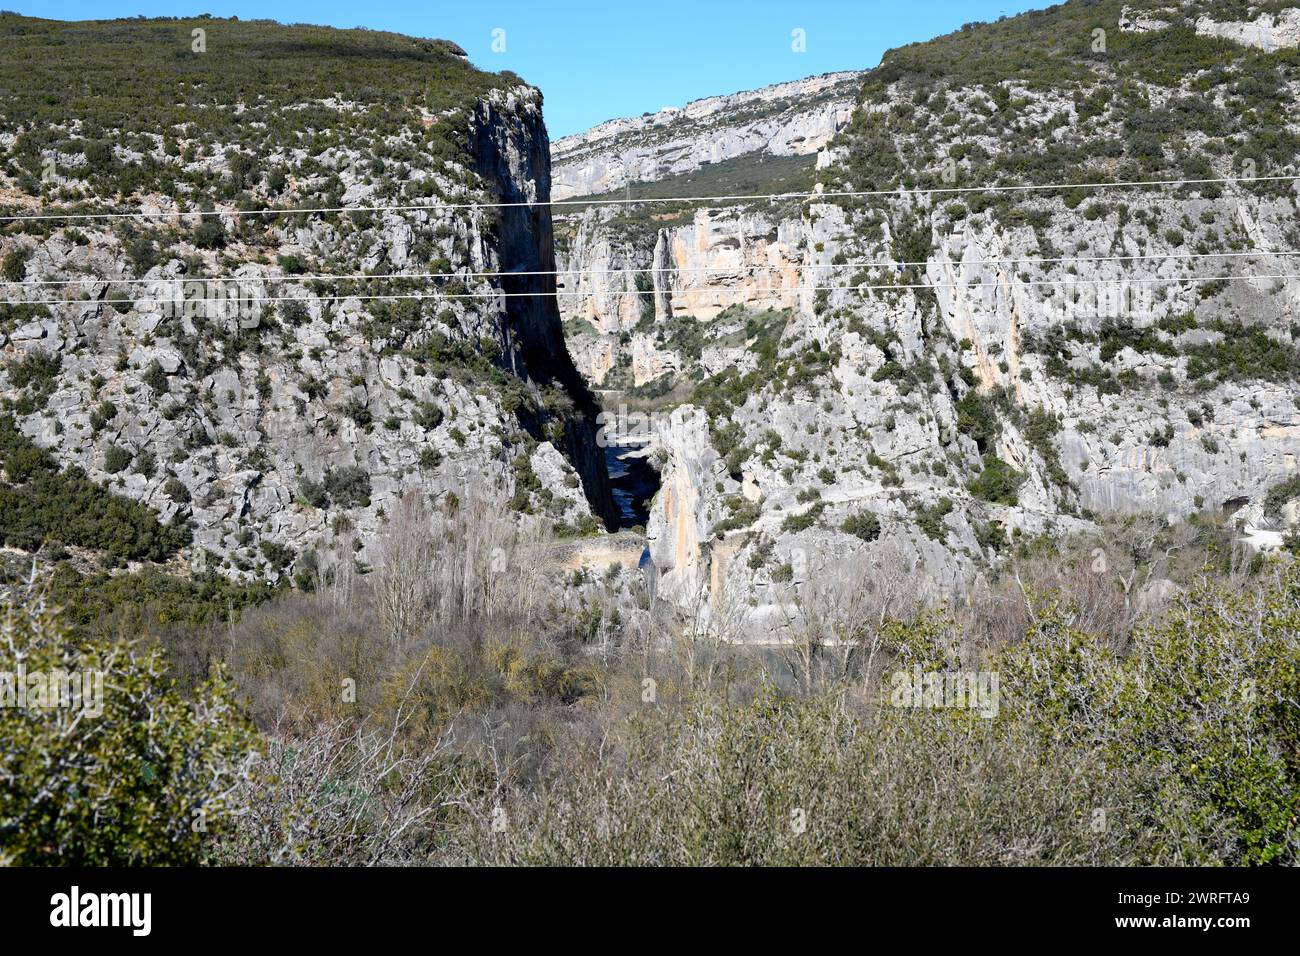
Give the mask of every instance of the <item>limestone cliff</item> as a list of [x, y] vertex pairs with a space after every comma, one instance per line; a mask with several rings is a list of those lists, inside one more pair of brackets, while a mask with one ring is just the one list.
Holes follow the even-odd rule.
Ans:
[[[9, 304], [0, 315], [0, 391], [19, 430], [65, 467], [192, 529], [192, 544], [176, 557], [182, 565], [251, 578], [309, 572], [327, 558], [373, 564], [379, 535], [399, 496], [415, 490], [448, 507], [472, 493], [559, 526], [589, 529], [614, 516], [608, 481], [595, 436], [595, 406], [565, 350], [550, 277], [522, 275], [553, 269], [549, 153], [537, 90], [473, 70], [458, 51], [435, 41], [210, 20], [197, 21], [214, 42], [212, 61], [168, 51], [189, 35], [187, 22], [132, 21], [78, 34], [87, 83], [112, 83], [123, 41], [157, 49], [159, 93], [143, 82], [108, 103], [95, 124], [44, 105], [37, 92], [23, 109], [9, 105], [0, 137], [10, 154], [2, 177], [7, 214], [111, 208], [119, 192], [129, 217], [13, 222], [0, 242]], [[267, 45], [292, 50], [260, 91], [241, 102], [242, 121], [229, 123], [220, 96], [173, 104], [168, 70], [209, 71], [208, 92], [238, 73], [222, 58]], [[63, 24], [22, 20], [24, 42], [61, 56]], [[355, 44], [342, 74], [331, 55]], [[155, 110], [152, 128], [141, 125], [146, 100]], [[49, 171], [45, 182], [27, 178], [28, 168]], [[314, 41], [286, 48], [298, 30]]]
[[[1198, 4], [1161, 26], [1159, 8], [1073, 3], [894, 51], [866, 79], [853, 118], [824, 151], [817, 178], [824, 191], [870, 190], [866, 198], [722, 206], [663, 201], [584, 213], [560, 255], [577, 279], [563, 302], [567, 328], [592, 381], [659, 406], [664, 485], [650, 517], [651, 552], [671, 596], [685, 604], [727, 590], [748, 603], [754, 633], [781, 623], [792, 590], [854, 560], [925, 570], [940, 592], [968, 588], [1025, 542], [1085, 534], [1122, 515], [1153, 515], [1161, 522], [1228, 520], [1245, 547], [1276, 547], [1284, 539], [1293, 504], [1272, 501], [1294, 486], [1300, 446], [1299, 284], [1288, 251], [1300, 247], [1295, 183], [1250, 179], [1293, 172], [1300, 154], [1300, 124], [1292, 108], [1300, 80], [1213, 4]], [[1181, 186], [1045, 191], [1037, 183], [1214, 180]], [[1061, 45], [1040, 65], [1048, 38], [1091, 37], [1095, 28], [1108, 34], [1107, 51]], [[1288, 24], [1296, 11], [1269, 8], [1266, 24]], [[1007, 71], [1040, 71], [1033, 83]]]

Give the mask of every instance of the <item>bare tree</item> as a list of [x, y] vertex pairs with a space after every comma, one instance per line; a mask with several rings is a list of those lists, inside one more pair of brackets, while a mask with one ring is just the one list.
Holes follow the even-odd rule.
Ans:
[[434, 587], [433, 574], [436, 549], [430, 511], [421, 492], [409, 491], [401, 497], [384, 531], [380, 544], [380, 561], [374, 576], [373, 590], [376, 609], [387, 638], [396, 646], [401, 646], [413, 637], [426, 622]]
[[434, 516], [433, 526], [436, 543], [434, 567], [434, 600], [437, 619], [448, 623], [479, 615], [492, 615], [506, 611], [530, 621], [542, 605], [545, 586], [544, 563], [549, 537], [543, 522], [526, 520], [522, 525], [480, 486], [468, 484], [454, 507], [446, 508]]
[[388, 728], [341, 720], [319, 724], [302, 736], [277, 731], [268, 737], [264, 769], [240, 796], [235, 836], [221, 847], [222, 862], [230, 864], [311, 865], [397, 865], [418, 862], [442, 811], [464, 802], [467, 789], [444, 762], [451, 742], [445, 737], [417, 749], [403, 746], [401, 716]]
[[815, 572], [792, 589], [786, 618], [790, 639], [783, 649], [783, 658], [803, 691], [810, 694], [822, 680], [840, 684], [860, 676], [870, 682], [882, 646], [885, 623], [912, 615], [927, 592], [923, 581], [900, 548], [893, 546], [827, 560], [816, 560]]
[[325, 590], [331, 602], [336, 609], [350, 608], [353, 604], [356, 580], [355, 551], [354, 547], [355, 537], [354, 532], [346, 531], [336, 536], [332, 555], [327, 566], [320, 568], [318, 575], [318, 588]]
[[505, 614], [531, 621], [544, 604], [546, 585], [544, 573], [548, 534], [542, 521], [526, 521], [521, 525], [477, 484], [468, 484], [460, 495], [447, 499], [440, 508], [430, 507], [420, 492], [412, 491], [402, 497], [381, 538], [379, 566], [373, 580], [373, 597], [386, 633], [395, 644], [402, 644], [431, 624], [444, 630], [467, 619]]

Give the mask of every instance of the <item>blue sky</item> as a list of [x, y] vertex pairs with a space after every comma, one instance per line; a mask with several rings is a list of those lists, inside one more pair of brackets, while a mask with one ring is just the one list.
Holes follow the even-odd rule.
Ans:
[[[198, 0], [93, 0], [5, 0], [6, 8], [32, 16], [62, 19], [98, 19], [128, 16], [185, 16], [203, 13], [347, 27], [359, 26], [456, 41], [483, 70], [513, 70], [545, 92], [547, 125], [552, 138], [580, 131], [606, 119], [643, 113], [709, 95], [728, 93], [829, 71], [873, 67], [886, 49], [949, 32], [972, 20], [989, 20], [1049, 4], [1044, 0], [951, 0], [807, 2], [764, 0], [654, 0], [648, 3], [586, 0], [565, 3], [474, 0], [358, 3], [339, 0]], [[804, 30], [805, 52], [793, 52], [792, 30]], [[504, 30], [504, 51], [493, 50], [493, 30]]]

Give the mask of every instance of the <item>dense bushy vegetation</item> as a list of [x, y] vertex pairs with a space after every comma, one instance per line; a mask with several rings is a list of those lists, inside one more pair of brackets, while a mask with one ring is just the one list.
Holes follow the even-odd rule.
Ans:
[[51, 604], [60, 608], [61, 617], [80, 637], [130, 637], [144, 633], [173, 633], [187, 635], [202, 633], [234, 620], [242, 610], [261, 603], [287, 590], [284, 580], [277, 588], [264, 582], [242, 584], [214, 572], [183, 576], [148, 567], [131, 574], [112, 574], [105, 572], [80, 573], [67, 561], [55, 565], [48, 582], [47, 595]]
[[111, 492], [91, 480], [77, 467], [61, 468], [53, 457], [17, 430], [11, 417], [0, 417], [0, 461], [3, 465], [4, 480], [0, 482], [0, 543], [35, 553], [47, 544], [90, 548], [116, 559], [164, 561], [190, 541], [190, 530], [182, 520], [162, 525], [156, 512], [147, 506]]
[[187, 697], [173, 688], [162, 649], [134, 647], [117, 639], [78, 639], [47, 605], [38, 588], [26, 588], [0, 602], [0, 672], [11, 681], [24, 675], [98, 675], [99, 686], [83, 685], [73, 705], [54, 706], [53, 701], [16, 706], [9, 700], [0, 710], [0, 865], [192, 865], [207, 860], [214, 841], [228, 832], [239, 805], [230, 798], [251, 770], [256, 742], [252, 728], [240, 712], [232, 687], [216, 674]]
[[[800, 616], [790, 647], [775, 654], [719, 641], [724, 610], [707, 630], [608, 577], [566, 582], [563, 602], [555, 603], [536, 549], [484, 502], [466, 501], [452, 517], [410, 498], [384, 535], [384, 562], [363, 580], [323, 566], [314, 591], [284, 593], [230, 618], [121, 613], [136, 601], [240, 601], [211, 582], [189, 592], [150, 581], [93, 586], [142, 639], [160, 643], [178, 687], [169, 689], [157, 656], [118, 657], [133, 695], [112, 707], [161, 698], [177, 717], [158, 732], [233, 786], [203, 788], [175, 762], [134, 773], [135, 743], [103, 756], [123, 772], [113, 794], [119, 816], [152, 835], [206, 807], [208, 832], [173, 834], [165, 859], [327, 864], [423, 862], [762, 864], [1293, 864], [1300, 856], [1300, 572], [1279, 562], [1242, 572], [1207, 538], [1179, 538], [1131, 520], [1108, 539], [1026, 556], [992, 586], [953, 608], [925, 603], [901, 567], [888, 578], [849, 567], [836, 581], [786, 585]], [[39, 825], [16, 804], [0, 804], [0, 854], [26, 860], [159, 861], [114, 830], [76, 842], [97, 806], [72, 778], [55, 788], [58, 821]], [[29, 646], [95, 655], [117, 646], [79, 609], [75, 637], [20, 588], [4, 612]], [[996, 673], [999, 691], [985, 709], [899, 706], [896, 674]], [[10, 743], [54, 725], [58, 715], [26, 716], [3, 750], [25, 793], [48, 778], [18, 759]], [[1188, 586], [1165, 607], [1134, 601], [1134, 580], [1169, 573]], [[219, 660], [260, 729], [256, 744], [207, 674]], [[186, 692], [217, 703], [182, 717]], [[248, 769], [240, 756], [264, 750], [260, 768]], [[1115, 564], [1097, 571], [1098, 542]], [[191, 732], [207, 719], [202, 751]], [[57, 576], [47, 595], [71, 594]]]
[[[477, 844], [492, 860], [558, 863], [1004, 864], [1009, 863], [1261, 863], [1294, 861], [1300, 846], [1296, 817], [1300, 768], [1295, 749], [1298, 582], [1292, 575], [1256, 600], [1202, 590], [1170, 621], [1138, 632], [1125, 656], [1067, 623], [1074, 612], [1050, 601], [1035, 608], [1024, 640], [994, 656], [1002, 675], [1003, 710], [991, 721], [961, 713], [850, 706], [838, 692], [795, 701], [770, 693], [740, 704], [692, 699], [681, 714], [652, 713], [626, 731], [627, 752], [607, 761], [585, 751], [597, 771], [556, 777], [549, 787], [510, 804], [515, 822], [503, 838]], [[922, 623], [894, 632], [899, 641], [914, 642], [929, 668], [942, 666], [945, 633]]]

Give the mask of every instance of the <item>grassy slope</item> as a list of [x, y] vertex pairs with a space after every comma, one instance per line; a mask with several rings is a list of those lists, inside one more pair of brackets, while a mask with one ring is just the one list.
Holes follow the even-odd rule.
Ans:
[[[501, 82], [501, 76], [477, 71], [460, 55], [461, 49], [448, 41], [413, 38], [390, 33], [207, 18], [64, 22], [0, 15], [0, 98], [8, 121], [34, 125], [75, 116], [93, 119], [105, 126], [149, 131], [194, 119], [193, 109], [227, 109], [238, 103], [272, 109], [314, 98], [333, 96], [375, 104], [394, 105], [418, 99], [432, 111], [461, 106]], [[193, 53], [191, 36], [194, 29], [206, 30], [206, 53]]]

